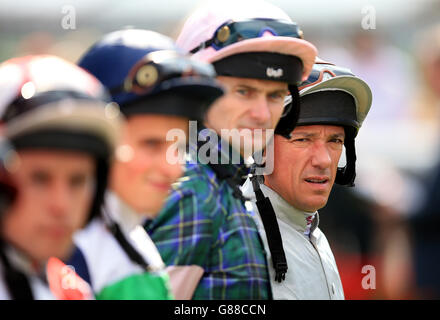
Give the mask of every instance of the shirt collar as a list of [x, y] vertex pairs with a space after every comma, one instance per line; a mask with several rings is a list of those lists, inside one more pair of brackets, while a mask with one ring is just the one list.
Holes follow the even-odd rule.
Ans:
[[[197, 141], [197, 145], [196, 149], [190, 147], [191, 152], [193, 155], [197, 155], [197, 158], [200, 163], [205, 163], [209, 160], [208, 165], [214, 168], [217, 164], [222, 166], [222, 170], [228, 178], [232, 178], [236, 183], [241, 184], [244, 182], [249, 173], [251, 162], [251, 160], [245, 160], [236, 149], [232, 147], [228, 142], [223, 139], [212, 129], [203, 128], [198, 134], [199, 138]], [[201, 156], [207, 156], [208, 159], [200, 159], [199, 155], [199, 151]], [[215, 153], [211, 158], [210, 152]]]
[[138, 213], [122, 200], [117, 194], [112, 191], [108, 190], [105, 196], [105, 209], [108, 214], [112, 220], [118, 224], [123, 230], [127, 234], [131, 232], [136, 226], [141, 225], [146, 218], [145, 215]]
[[[319, 216], [317, 212], [311, 213], [300, 210], [294, 207], [290, 204], [277, 193], [274, 190], [263, 184], [260, 184], [260, 187], [265, 196], [269, 198], [271, 202], [278, 220], [279, 219], [307, 236], [317, 228], [319, 223]], [[250, 179], [247, 179], [243, 186], [244, 196], [251, 198], [251, 200], [256, 201], [255, 194]]]
[[141, 224], [147, 220], [146, 215], [140, 214], [130, 207], [115, 193], [109, 190], [105, 194], [105, 204], [104, 206], [105, 212], [113, 222], [117, 223], [127, 237], [127, 239], [136, 250], [141, 253], [148, 263], [150, 270], [157, 271], [164, 268], [164, 264], [161, 257], [154, 244]]
[[5, 243], [4, 245], [4, 252], [10, 264], [12, 265], [20, 271], [27, 275], [36, 276], [44, 280], [46, 278], [45, 273], [46, 267], [46, 263], [41, 264], [29, 258], [26, 254], [14, 247], [9, 244]]

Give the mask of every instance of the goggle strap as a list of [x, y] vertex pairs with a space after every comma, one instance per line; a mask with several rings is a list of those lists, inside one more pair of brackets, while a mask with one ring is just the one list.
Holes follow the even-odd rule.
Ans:
[[[251, 19], [251, 21], [233, 21], [231, 20], [225, 23], [218, 27], [212, 38], [204, 42], [203, 42], [198, 46], [189, 51], [192, 54], [211, 46], [211, 45], [215, 44], [215, 40], [220, 29], [226, 26], [231, 26], [235, 24], [245, 23], [259, 21], [265, 24], [266, 20], [273, 20], [271, 19]], [[273, 36], [278, 36], [279, 34], [273, 27], [269, 25], [264, 25], [266, 26], [261, 26], [260, 31], [259, 29], [258, 37], [262, 37], [260, 36], [266, 31], [268, 31], [275, 35]], [[302, 35], [296, 31], [294, 33], [296, 38], [302, 38]], [[297, 25], [293, 23], [291, 24], [297, 27]], [[252, 37], [250, 38], [254, 38], [256, 37]]]
[[198, 46], [189, 51], [191, 52], [189, 53], [193, 54], [197, 52], [206, 48], [206, 47], [210, 47], [214, 42], [214, 38], [212, 38], [208, 40], [204, 42], [203, 42]]

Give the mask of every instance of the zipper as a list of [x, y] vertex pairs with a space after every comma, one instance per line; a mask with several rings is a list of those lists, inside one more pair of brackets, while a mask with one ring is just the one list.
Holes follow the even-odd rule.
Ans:
[[329, 299], [332, 300], [331, 292], [330, 291], [328, 279], [326, 274], [325, 270], [320, 253], [315, 244], [309, 236], [310, 242], [315, 249], [318, 255], [321, 265], [322, 269], [326, 282], [326, 286], [328, 291]]

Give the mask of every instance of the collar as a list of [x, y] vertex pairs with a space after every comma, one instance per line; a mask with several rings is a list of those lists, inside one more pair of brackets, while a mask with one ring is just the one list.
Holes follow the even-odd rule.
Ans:
[[7, 259], [12, 266], [27, 275], [39, 277], [45, 281], [46, 277], [45, 273], [46, 267], [46, 263], [41, 264], [31, 259], [24, 253], [18, 249], [7, 243], [4, 243], [3, 246], [4, 253]]
[[192, 154], [194, 159], [196, 154], [199, 163], [207, 164], [215, 171], [220, 179], [231, 179], [238, 184], [242, 184], [248, 176], [252, 159], [245, 160], [235, 148], [234, 148], [225, 140], [220, 137], [214, 130], [208, 128], [204, 128], [198, 132], [197, 144], [196, 148], [190, 146], [190, 154]]
[[[285, 200], [277, 193], [274, 190], [263, 184], [260, 184], [260, 187], [265, 196], [269, 198], [278, 219], [291, 226], [296, 230], [308, 236], [319, 226], [319, 216], [317, 212], [311, 213], [300, 210], [294, 207]], [[252, 183], [249, 178], [248, 178], [242, 188], [245, 197], [247, 197], [256, 202], [256, 197], [253, 188]]]
[[108, 190], [105, 195], [104, 209], [111, 219], [119, 225], [126, 234], [129, 234], [136, 226], [141, 225], [146, 218], [145, 216], [137, 212], [133, 209], [120, 198], [117, 194], [112, 191]]
[[163, 269], [165, 266], [159, 253], [153, 242], [141, 224], [148, 219], [135, 211], [124, 202], [123, 202], [121, 198], [111, 191], [106, 191], [104, 208], [105, 212], [102, 216], [109, 216], [105, 220], [109, 218], [122, 229], [122, 233], [126, 235], [129, 243], [144, 259], [148, 264], [149, 270], [155, 272]]

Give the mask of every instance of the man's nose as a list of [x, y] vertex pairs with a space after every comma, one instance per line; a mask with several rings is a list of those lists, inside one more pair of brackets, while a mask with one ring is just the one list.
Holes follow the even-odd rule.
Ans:
[[326, 169], [330, 167], [331, 163], [331, 157], [328, 149], [325, 143], [320, 141], [316, 142], [315, 142], [313, 149], [312, 160], [312, 165], [321, 169]]
[[259, 124], [265, 124], [269, 122], [271, 118], [271, 114], [269, 109], [269, 105], [267, 99], [263, 96], [265, 95], [261, 95], [255, 102], [250, 111], [250, 114], [253, 120]]
[[68, 208], [70, 204], [71, 192], [67, 183], [63, 182], [55, 182], [51, 189], [51, 199], [50, 203], [51, 211], [54, 215], [62, 216], [66, 213]]

